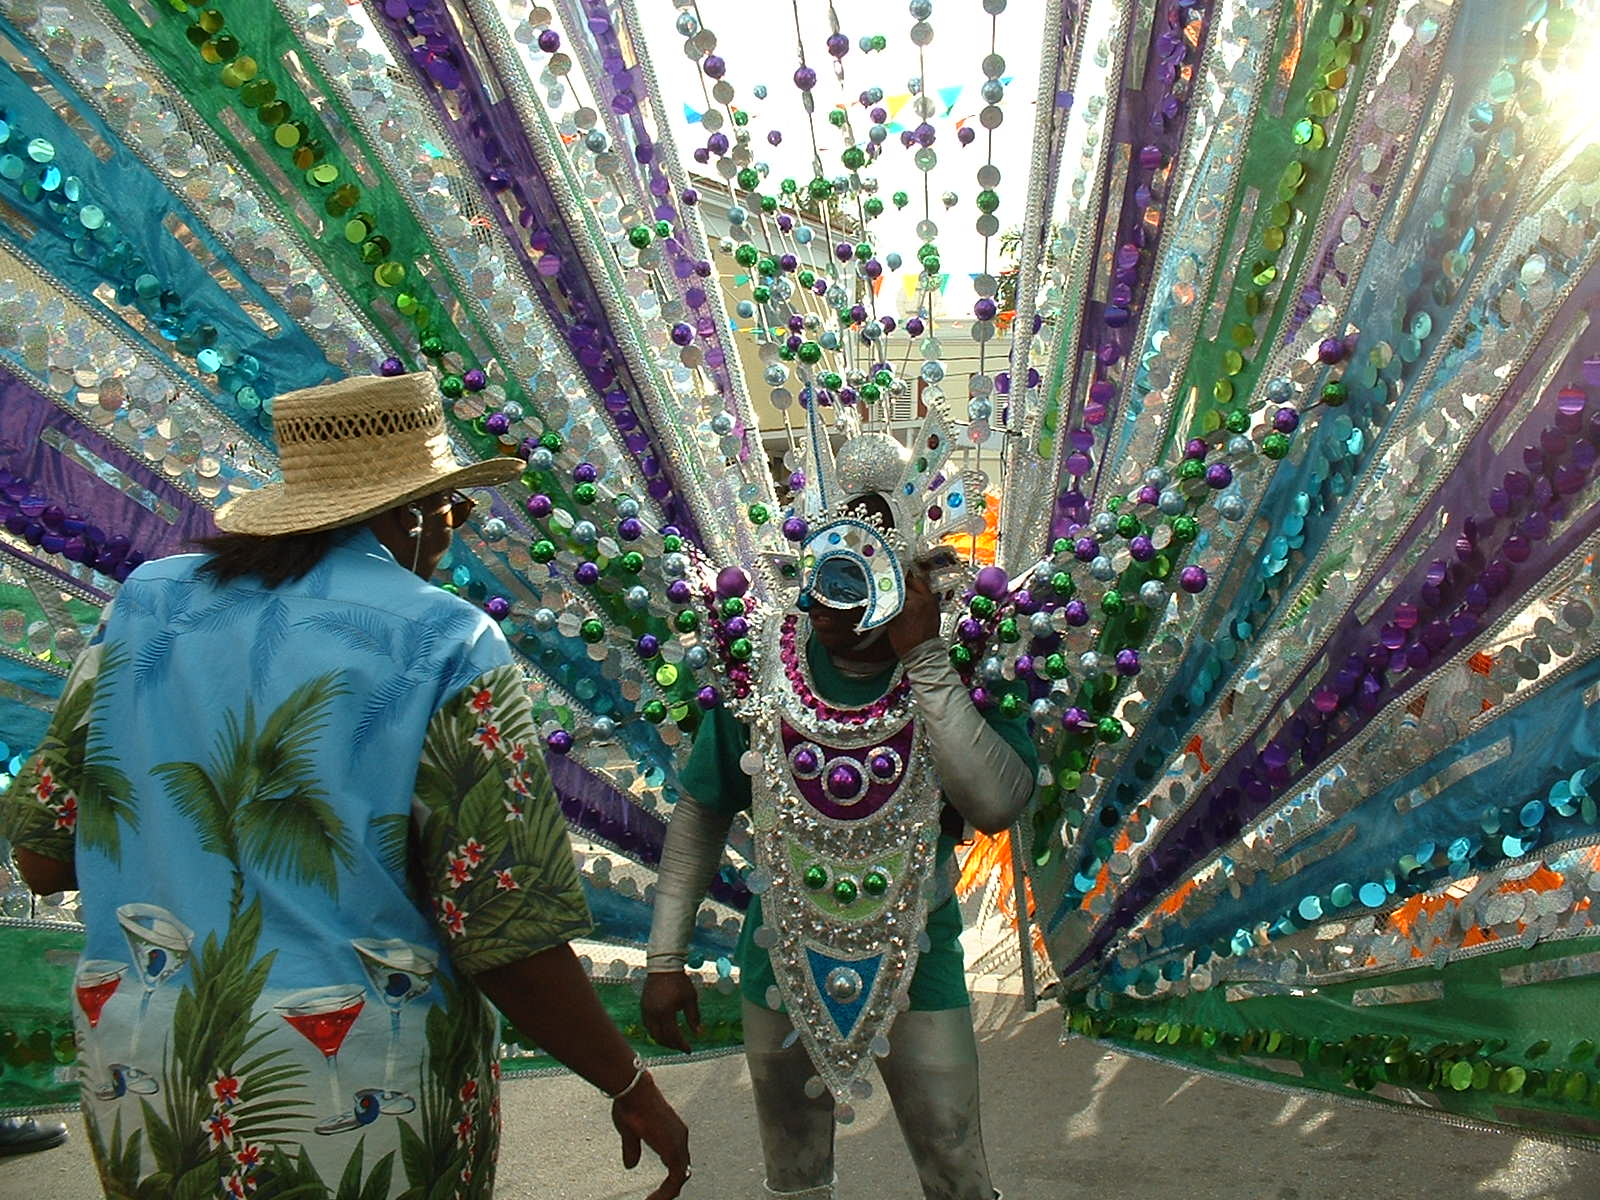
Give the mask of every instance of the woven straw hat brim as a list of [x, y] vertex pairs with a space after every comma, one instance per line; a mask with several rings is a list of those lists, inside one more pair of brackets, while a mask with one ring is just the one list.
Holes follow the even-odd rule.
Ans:
[[217, 511], [214, 518], [219, 530], [262, 537], [317, 532], [354, 524], [422, 496], [458, 488], [495, 486], [516, 479], [527, 467], [520, 458], [508, 456], [466, 465], [447, 471], [432, 471], [407, 478], [377, 477], [331, 489], [323, 487], [307, 492], [292, 493], [283, 483], [270, 483], [232, 500]]

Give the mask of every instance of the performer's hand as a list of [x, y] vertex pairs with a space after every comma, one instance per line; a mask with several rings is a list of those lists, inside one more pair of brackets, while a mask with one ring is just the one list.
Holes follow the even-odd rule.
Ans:
[[623, 1165], [630, 1170], [637, 1166], [641, 1158], [643, 1145], [647, 1145], [657, 1154], [669, 1172], [661, 1186], [651, 1193], [647, 1200], [672, 1200], [680, 1194], [691, 1173], [687, 1127], [662, 1095], [653, 1079], [647, 1075], [625, 1096], [613, 1103], [612, 1120], [622, 1140]]
[[901, 610], [888, 624], [888, 637], [896, 655], [902, 659], [916, 647], [940, 635], [940, 608], [938, 600], [931, 590], [923, 573], [916, 568], [908, 573], [905, 603]]
[[647, 1030], [657, 1044], [690, 1054], [691, 1048], [678, 1021], [678, 1013], [683, 1012], [691, 1031], [698, 1036], [701, 1031], [697, 992], [685, 971], [671, 972], [653, 972], [647, 975], [641, 1002], [643, 1019]]

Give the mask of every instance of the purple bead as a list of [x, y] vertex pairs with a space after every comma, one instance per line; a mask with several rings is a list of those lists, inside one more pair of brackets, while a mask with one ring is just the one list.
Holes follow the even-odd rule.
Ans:
[[1159, 490], [1152, 485], [1142, 485], [1136, 495], [1137, 502], [1146, 505], [1154, 505], [1158, 503], [1159, 497]]
[[563, 729], [556, 729], [546, 736], [546, 744], [549, 750], [558, 755], [566, 755], [571, 751], [573, 744], [573, 737], [569, 732]]
[[842, 33], [833, 33], [827, 38], [826, 45], [829, 54], [837, 59], [843, 58], [850, 48], [850, 39]]
[[814, 69], [803, 65], [796, 70], [793, 75], [793, 81], [796, 87], [803, 91], [809, 91], [816, 85], [817, 75]]
[[870, 766], [872, 774], [879, 779], [891, 779], [895, 773], [895, 760], [884, 753], [871, 757]]
[[1182, 568], [1179, 574], [1180, 585], [1187, 593], [1196, 594], [1204, 590], [1208, 582], [1207, 572], [1200, 566], [1191, 564]]
[[1225, 488], [1231, 483], [1233, 478], [1231, 469], [1225, 463], [1214, 463], [1206, 469], [1205, 478], [1207, 483], [1211, 488], [1219, 490]]
[[858, 324], [864, 322], [867, 318], [868, 312], [864, 305], [860, 304], [855, 304], [850, 308], [849, 313], [852, 322]]
[[584, 561], [574, 571], [574, 579], [580, 584], [586, 586], [592, 586], [597, 583], [600, 577], [600, 570], [597, 564], [591, 561]]
[[772, 129], [767, 134], [767, 139], [770, 145], [776, 147], [782, 142], [783, 138], [782, 132], [776, 129]]
[[893, 332], [897, 325], [895, 318], [891, 315], [886, 314], [879, 319], [885, 332], [889, 333]]
[[508, 432], [510, 425], [510, 420], [504, 413], [497, 412], [489, 414], [485, 419], [484, 424], [486, 432], [496, 436], [501, 436]]
[[696, 694], [696, 703], [702, 710], [712, 710], [720, 705], [720, 694], [715, 687], [708, 685], [700, 688]]
[[547, 53], [555, 53], [561, 45], [559, 35], [555, 30], [547, 29], [538, 34], [538, 44], [541, 50]]
[[804, 540], [808, 533], [809, 529], [808, 523], [801, 517], [789, 517], [782, 523], [782, 532], [785, 539], [791, 542], [798, 542]]
[[726, 62], [719, 56], [713, 54], [707, 56], [703, 62], [703, 69], [706, 75], [713, 79], [721, 79], [726, 72]]
[[707, 140], [707, 148], [712, 154], [722, 155], [727, 153], [730, 144], [726, 135], [719, 131], [712, 134]]
[[727, 619], [723, 624], [722, 630], [726, 637], [730, 640], [746, 636], [749, 632], [749, 623], [744, 617], [736, 615]]
[[1130, 677], [1138, 674], [1140, 670], [1140, 660], [1137, 651], [1131, 648], [1123, 648], [1117, 652], [1115, 659], [1116, 670], [1119, 675]]
[[1293, 433], [1297, 428], [1300, 420], [1298, 412], [1294, 408], [1283, 407], [1276, 411], [1273, 418], [1274, 430], [1286, 434]]
[[1081, 599], [1072, 599], [1065, 604], [1062, 610], [1069, 625], [1080, 627], [1088, 623], [1089, 619], [1089, 612], [1086, 604]]
[[993, 299], [986, 297], [982, 297], [974, 303], [973, 314], [980, 321], [986, 322], [993, 320], [997, 313], [998, 307]]
[[576, 483], [594, 483], [598, 478], [598, 472], [592, 463], [581, 462], [573, 470], [573, 478]]
[[736, 566], [730, 566], [722, 569], [717, 575], [715, 584], [716, 594], [723, 599], [745, 596], [751, 583], [745, 571]]
[[687, 604], [692, 598], [692, 588], [686, 580], [678, 579], [672, 581], [667, 587], [667, 596], [669, 601], [677, 605]]
[[986, 635], [986, 631], [982, 623], [973, 617], [966, 617], [961, 620], [958, 626], [958, 634], [961, 640], [974, 643], [982, 641]]
[[1343, 360], [1346, 353], [1346, 348], [1342, 339], [1329, 337], [1321, 341], [1318, 347], [1318, 357], [1321, 362], [1327, 365], [1333, 365]]
[[977, 574], [974, 583], [975, 590], [979, 595], [992, 599], [998, 599], [1006, 594], [1010, 579], [1004, 569], [992, 565], [983, 567]]
[[643, 524], [636, 518], [630, 517], [622, 520], [617, 527], [618, 535], [625, 541], [637, 540], [643, 533]]
[[925, 329], [925, 324], [923, 320], [920, 316], [913, 316], [907, 319], [905, 328], [908, 335], [912, 337], [916, 337], [921, 336]]
[[842, 242], [835, 245], [834, 250], [835, 257], [841, 262], [846, 262], [850, 261], [854, 254], [854, 248], [852, 244]]
[[965, 146], [969, 145], [976, 139], [976, 132], [972, 127], [964, 125], [957, 130], [957, 138], [960, 145]]
[[659, 639], [654, 634], [646, 633], [638, 638], [635, 645], [636, 652], [641, 658], [648, 659], [655, 657], [659, 653], [660, 645]]
[[1142, 533], [1129, 540], [1129, 552], [1135, 561], [1144, 562], [1148, 561], [1155, 555], [1155, 548], [1151, 539]]
[[483, 390], [487, 385], [488, 380], [484, 371], [479, 368], [471, 368], [463, 374], [463, 383], [468, 391], [475, 392]]
[[876, 279], [883, 273], [883, 265], [876, 258], [869, 258], [862, 266], [863, 273], [870, 279]]
[[799, 749], [794, 754], [791, 761], [796, 770], [805, 775], [813, 774], [819, 767], [818, 755], [810, 749]]
[[1097, 539], [1090, 535], [1084, 535], [1076, 540], [1074, 547], [1074, 555], [1079, 561], [1086, 562], [1091, 561], [1099, 555], [1100, 549]]
[[1204, 459], [1209, 449], [1208, 443], [1202, 438], [1192, 438], [1187, 441], [1185, 448], [1185, 457], [1193, 459]]
[[670, 331], [670, 337], [674, 344], [683, 347], [690, 345], [694, 339], [694, 329], [686, 323], [678, 322], [673, 325]]
[[681, 194], [682, 202], [686, 205], [693, 206], [699, 203], [700, 195], [698, 190], [691, 187], [684, 190]]
[[848, 763], [838, 763], [828, 773], [826, 783], [827, 791], [836, 798], [848, 799], [859, 793], [863, 780], [861, 772], [856, 766]]
[[530, 496], [525, 503], [526, 510], [534, 519], [543, 519], [549, 516], [553, 510], [553, 503], [548, 495], [537, 493]]
[[400, 359], [390, 356], [381, 362], [378, 369], [380, 374], [387, 377], [394, 377], [405, 373], [405, 365]]
[[974, 706], [981, 710], [986, 710], [992, 706], [993, 700], [987, 689], [979, 686], [970, 690], [970, 697]]
[[798, 269], [799, 263], [798, 257], [790, 253], [785, 253], [780, 257], [779, 262], [781, 268], [786, 272], [792, 273]]
[[511, 613], [511, 602], [503, 596], [490, 596], [484, 604], [484, 611], [497, 621], [505, 619]]

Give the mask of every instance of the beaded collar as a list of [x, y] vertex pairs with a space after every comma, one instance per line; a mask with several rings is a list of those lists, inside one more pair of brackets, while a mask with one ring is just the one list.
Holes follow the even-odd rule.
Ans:
[[881, 719], [904, 707], [909, 702], [910, 686], [902, 665], [897, 665], [895, 679], [886, 693], [877, 699], [860, 706], [838, 705], [825, 701], [817, 694], [808, 658], [799, 635], [801, 614], [791, 612], [785, 615], [782, 622], [779, 643], [781, 667], [797, 701], [809, 711], [824, 720], [850, 725], [863, 724], [870, 720]]

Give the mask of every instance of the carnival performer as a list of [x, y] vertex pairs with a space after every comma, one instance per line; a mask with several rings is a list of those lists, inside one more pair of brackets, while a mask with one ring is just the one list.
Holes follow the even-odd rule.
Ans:
[[711, 712], [693, 744], [663, 850], [643, 1001], [645, 1024], [658, 1043], [688, 1051], [679, 1013], [698, 1026], [696, 991], [684, 970], [690, 931], [737, 811], [753, 809], [758, 866], [751, 879], [752, 900], [738, 947], [745, 1041], [764, 1153], [767, 1196], [821, 1198], [834, 1196], [834, 1126], [871, 1087], [862, 1076], [875, 1058], [928, 1200], [989, 1200], [994, 1195], [981, 1136], [978, 1063], [962, 957], [953, 852], [966, 824], [992, 834], [1014, 823], [1032, 796], [1037, 759], [1024, 719], [978, 710], [941, 637], [941, 605], [918, 547], [895, 531], [911, 524], [904, 502], [909, 455], [888, 434], [862, 434], [840, 450], [836, 485], [852, 490], [833, 519], [808, 531], [804, 589], [788, 612], [737, 616], [736, 634], [751, 623], [753, 682], [745, 702]]
[[107, 1194], [492, 1196], [500, 1125], [497, 1009], [557, 1058], [608, 1095], [627, 1167], [648, 1143], [669, 1170], [653, 1200], [677, 1197], [690, 1172], [686, 1129], [603, 1010], [569, 943], [591, 924], [522, 677], [496, 624], [473, 605], [428, 582], [474, 503], [455, 489], [507, 482], [524, 467], [518, 459], [457, 463], [434, 379], [421, 374], [356, 378], [277, 396], [273, 421], [284, 478], [222, 506], [207, 554], [152, 560], [128, 577], [73, 671], [42, 748], [6, 794], [3, 823], [29, 885], [40, 894], [81, 887], [87, 942], [75, 981], [84, 1117]]

